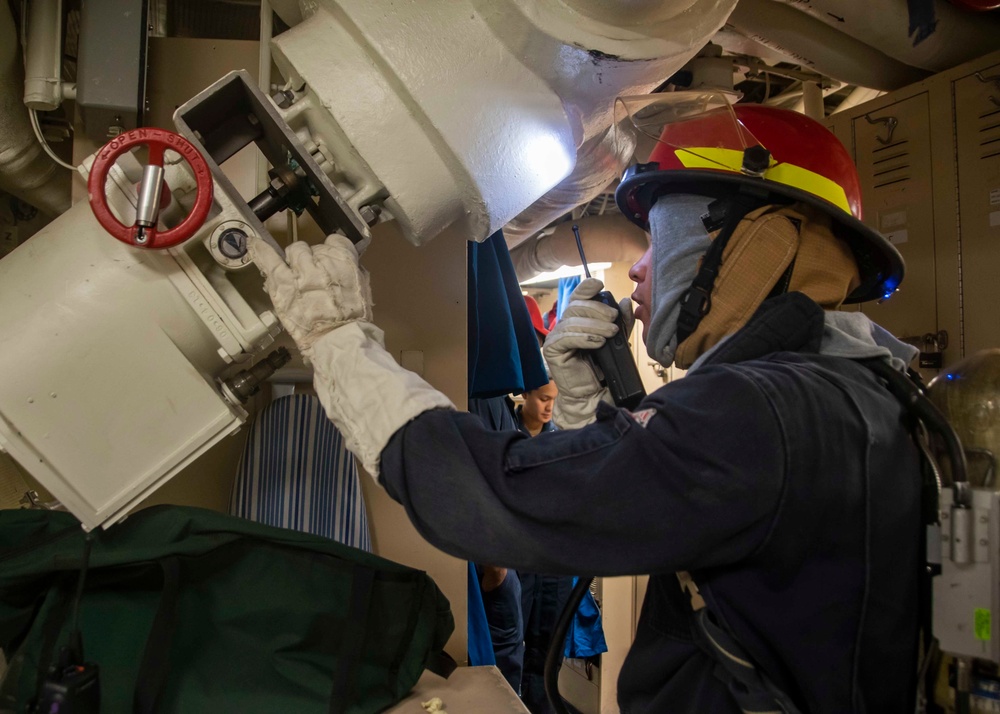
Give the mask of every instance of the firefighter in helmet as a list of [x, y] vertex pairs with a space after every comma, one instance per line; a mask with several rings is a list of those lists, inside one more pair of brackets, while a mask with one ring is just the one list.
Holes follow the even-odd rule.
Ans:
[[287, 263], [260, 242], [253, 249], [279, 316], [315, 367], [317, 392], [351, 448], [431, 543], [459, 557], [537, 572], [651, 576], [636, 635], [619, 679], [622, 712], [912, 712], [918, 625], [919, 462], [900, 405], [864, 362], [875, 358], [903, 371], [916, 353], [858, 311], [838, 311], [839, 306], [891, 296], [903, 277], [903, 262], [892, 245], [861, 222], [857, 174], [843, 146], [820, 124], [792, 112], [677, 94], [625, 103], [621, 124], [655, 144], [647, 162], [628, 169], [615, 195], [623, 213], [651, 233], [650, 250], [630, 269], [647, 352], [655, 361], [687, 368], [687, 375], [650, 393], [633, 412], [614, 407], [586, 355], [615, 333], [617, 310], [591, 299], [602, 287], [596, 279], [582, 282], [542, 349], [559, 390], [554, 419], [561, 430], [533, 437], [487, 430], [476, 416], [456, 411], [441, 393], [397, 365], [381, 346], [381, 332], [372, 324], [366, 277], [352, 246], [334, 235], [323, 247], [290, 246]]

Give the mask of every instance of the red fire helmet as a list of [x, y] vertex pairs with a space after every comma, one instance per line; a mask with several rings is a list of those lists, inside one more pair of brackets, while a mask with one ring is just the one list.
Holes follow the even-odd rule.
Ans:
[[818, 208], [832, 217], [835, 234], [849, 243], [860, 268], [861, 284], [845, 301], [852, 303], [887, 297], [896, 290], [904, 275], [903, 258], [888, 240], [861, 221], [861, 195], [856, 167], [845, 148], [831, 132], [815, 120], [795, 112], [759, 105], [718, 103], [692, 115], [676, 109], [683, 100], [667, 96], [668, 112], [647, 100], [628, 108], [628, 120], [637, 130], [658, 138], [647, 163], [628, 167], [616, 192], [616, 202], [625, 216], [648, 231], [648, 213], [658, 197], [667, 193], [687, 193], [720, 198], [740, 189], [760, 197], [762, 203], [786, 204], [800, 201]]

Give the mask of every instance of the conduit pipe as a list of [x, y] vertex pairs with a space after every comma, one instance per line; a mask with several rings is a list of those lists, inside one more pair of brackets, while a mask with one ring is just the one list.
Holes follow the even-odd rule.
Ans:
[[[605, 262], [636, 262], [648, 248], [646, 233], [618, 213], [586, 217], [577, 222], [588, 261], [592, 263]], [[580, 265], [580, 258], [572, 228], [573, 222], [564, 222], [537, 238], [526, 240], [509, 252], [519, 281], [528, 280], [541, 273], [553, 271], [563, 266]]]
[[[807, 81], [795, 81], [782, 92], [767, 99], [763, 104], [770, 106], [792, 110], [806, 115], [818, 120], [823, 120], [825, 111], [824, 98], [839, 91], [844, 85], [836, 81], [832, 86], [822, 87], [815, 82]], [[807, 101], [812, 102], [812, 109], [807, 110]]]
[[934, 73], [949, 69], [964, 62], [978, 58], [1000, 47], [1000, 16], [966, 12], [943, 0], [933, 0], [935, 24], [931, 34], [915, 44], [909, 30], [909, 17], [907, 3], [890, 0], [869, 0], [865, 2], [844, 2], [840, 0], [775, 0], [865, 44], [904, 64]]
[[[304, 104], [285, 113], [294, 130], [305, 127], [332, 152], [348, 203], [361, 201], [357, 196], [377, 197], [410, 240], [419, 244], [447, 230], [478, 241], [517, 217], [517, 231], [526, 235], [603, 190], [621, 167], [609, 168], [624, 152], [606, 135], [614, 115], [615, 96], [647, 93], [684, 65], [724, 23], [736, 0], [617, 0], [400, 0], [388, 16], [383, 4], [362, 0], [314, 0], [296, 5], [286, 0], [271, 0], [275, 10], [292, 28], [272, 40], [275, 62], [304, 96]], [[533, 212], [524, 211], [552, 189], [557, 191]]]
[[796, 106], [796, 110], [817, 121], [821, 121], [825, 118], [824, 97], [823, 89], [816, 82], [802, 82], [802, 109], [798, 110], [798, 103]]
[[825, 75], [847, 83], [889, 91], [925, 79], [930, 73], [903, 63], [805, 13], [773, 0], [741, 0], [727, 21], [730, 27], [743, 35]]
[[27, 17], [27, 35], [25, 57], [24, 103], [30, 109], [37, 111], [52, 111], [58, 108], [63, 98], [61, 75], [62, 53], [61, 43], [62, 33], [62, 0], [33, 0], [26, 5]]
[[0, 189], [29, 203], [49, 215], [57, 215], [69, 208], [69, 173], [60, 168], [46, 155], [36, 139], [31, 127], [27, 109], [22, 101], [24, 88], [17, 30], [8, 3], [0, 1]]

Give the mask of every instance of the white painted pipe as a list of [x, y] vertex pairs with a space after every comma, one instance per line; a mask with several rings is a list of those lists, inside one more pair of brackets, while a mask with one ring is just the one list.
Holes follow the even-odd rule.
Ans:
[[61, 72], [62, 4], [61, 0], [33, 0], [27, 4], [27, 41], [25, 65], [24, 103], [30, 109], [38, 111], [51, 111], [57, 108], [62, 101]]
[[[614, 213], [587, 217], [577, 222], [588, 261], [592, 263], [605, 262], [635, 262], [649, 246], [645, 232], [629, 221], [619, 213]], [[541, 273], [553, 271], [565, 266], [576, 266], [582, 264], [572, 229], [573, 222], [564, 222], [556, 226], [551, 233], [525, 241], [510, 251], [512, 261], [519, 281], [528, 280]]]
[[803, 107], [801, 111], [807, 116], [818, 121], [822, 121], [825, 117], [824, 96], [822, 88], [815, 82], [805, 81], [802, 85], [802, 99]]
[[936, 23], [930, 35], [916, 44], [909, 31], [909, 17], [907, 3], [896, 0], [872, 0], [848, 2], [841, 0], [776, 0], [842, 33], [846, 34], [904, 64], [933, 72], [943, 71], [996, 50], [1000, 45], [1000, 16], [996, 13], [970, 13], [944, 0], [933, 0], [934, 16]]
[[803, 65], [830, 77], [851, 84], [886, 90], [891, 90], [925, 79], [929, 72], [907, 65], [803, 12], [773, 0], [741, 0], [727, 21], [730, 27], [754, 41], [765, 45]]
[[70, 190], [69, 173], [57, 166], [44, 152], [32, 131], [27, 109], [22, 102], [24, 87], [20, 82], [21, 64], [18, 35], [8, 3], [0, 1], [0, 189], [29, 203], [49, 215], [56, 215], [66, 210], [70, 205], [69, 196]]

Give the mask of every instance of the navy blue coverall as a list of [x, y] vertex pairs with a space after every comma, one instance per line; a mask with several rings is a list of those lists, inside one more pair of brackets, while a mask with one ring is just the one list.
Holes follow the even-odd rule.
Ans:
[[692, 643], [690, 607], [673, 573], [690, 570], [712, 612], [747, 649], [755, 661], [806, 713], [819, 714], [912, 712], [916, 670], [918, 547], [920, 532], [918, 455], [899, 404], [867, 368], [853, 360], [819, 354], [824, 322], [822, 309], [802, 294], [792, 293], [767, 300], [748, 324], [714, 351], [703, 366], [647, 396], [634, 415], [603, 405], [590, 427], [527, 438], [521, 434], [488, 431], [476, 416], [447, 410], [428, 411], [398, 430], [381, 454], [381, 478], [390, 495], [403, 504], [416, 527], [432, 543], [456, 556], [536, 572], [609, 576], [648, 573], [651, 577], [636, 636], [618, 682], [622, 712], [705, 712], [738, 714], [739, 709], [714, 674], [715, 662]]

